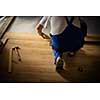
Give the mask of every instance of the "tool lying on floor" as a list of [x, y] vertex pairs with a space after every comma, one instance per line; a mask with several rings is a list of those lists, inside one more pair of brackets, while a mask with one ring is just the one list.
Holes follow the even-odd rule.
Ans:
[[19, 51], [20, 47], [17, 46], [11, 49], [16, 51], [15, 52], [17, 56], [19, 61], [21, 61], [21, 57]]
[[16, 46], [12, 47], [9, 51], [9, 63], [8, 72], [11, 72], [12, 70], [12, 62], [13, 56], [13, 52], [14, 50], [17, 56], [19, 62], [20, 60], [21, 62], [21, 57], [19, 51], [20, 47], [19, 46]]

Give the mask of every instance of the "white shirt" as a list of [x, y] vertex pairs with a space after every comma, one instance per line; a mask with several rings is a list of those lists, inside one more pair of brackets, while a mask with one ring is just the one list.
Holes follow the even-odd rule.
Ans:
[[[50, 32], [52, 35], [56, 35], [60, 34], [64, 31], [67, 26], [68, 25], [65, 17], [63, 16], [44, 16], [39, 23], [39, 24], [43, 25], [44, 28], [46, 28], [49, 21], [50, 21], [50, 25], [51, 29]], [[76, 27], [77, 26], [79, 27], [79, 23], [78, 25], [76, 23]], [[74, 22], [76, 21], [73, 21], [74, 25], [75, 23]]]

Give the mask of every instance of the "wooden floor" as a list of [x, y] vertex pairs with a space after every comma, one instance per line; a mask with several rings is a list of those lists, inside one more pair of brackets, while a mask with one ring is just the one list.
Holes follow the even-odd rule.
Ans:
[[[0, 82], [100, 82], [100, 71], [99, 73], [100, 67], [100, 46], [94, 45], [85, 45], [74, 57], [70, 57], [65, 53], [63, 56], [63, 57], [65, 61], [64, 68], [66, 70], [64, 70], [57, 72], [55, 71], [55, 67], [53, 64], [53, 57], [51, 48], [48, 41], [43, 39], [37, 35], [36, 34], [34, 35], [30, 33], [9, 33], [9, 32], [4, 36], [9, 38], [8, 42], [5, 47], [1, 55], [0, 56], [0, 64], [1, 62], [0, 69]], [[8, 73], [9, 55], [9, 49], [14, 46], [19, 46], [20, 48], [19, 53], [20, 51], [21, 59], [23, 61], [19, 62], [15, 52], [13, 52], [12, 71], [11, 73]]]
[[[1, 73], [3, 77], [2, 79], [1, 77], [1, 81], [10, 82], [69, 82], [66, 80], [58, 74], [55, 70], [55, 66], [53, 64], [53, 57], [52, 53], [51, 48], [48, 41], [41, 38], [40, 36], [31, 34], [29, 33], [17, 33], [7, 33], [5, 37], [9, 37], [9, 38], [8, 42], [3, 51], [3, 58], [2, 69]], [[21, 60], [23, 61], [19, 62], [15, 52], [13, 52], [12, 72], [10, 73], [6, 72], [8, 71], [9, 57], [9, 51], [11, 47], [15, 47], [13, 46], [18, 46], [22, 49], [19, 50], [21, 56]]]

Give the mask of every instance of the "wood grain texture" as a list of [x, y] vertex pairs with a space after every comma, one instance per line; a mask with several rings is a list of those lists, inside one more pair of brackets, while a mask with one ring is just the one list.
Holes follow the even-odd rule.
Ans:
[[[77, 52], [75, 56], [71, 57], [68, 56], [67, 53], [64, 53], [63, 57], [65, 62], [64, 67], [65, 70], [64, 70], [57, 72], [55, 71], [55, 67], [53, 64], [53, 56], [51, 48], [49, 45], [49, 44], [48, 40], [46, 40], [42, 39], [39, 35], [30, 33], [6, 33], [4, 37], [8, 37], [9, 38], [8, 42], [3, 51], [2, 55], [0, 55], [0, 82], [41, 82], [39, 83], [46, 82], [56, 82], [54, 83], [63, 82], [61, 83], [68, 82], [100, 82], [100, 51], [100, 47], [99, 45], [85, 44], [83, 48], [79, 51]], [[9, 74], [8, 71], [9, 59], [9, 52], [8, 52], [11, 47], [13, 47], [14, 46], [19, 46], [21, 49], [19, 51], [22, 61], [20, 62], [17, 57], [15, 52], [13, 52], [12, 73]]]
[[[48, 41], [43, 39], [38, 35], [35, 34], [35, 35], [23, 33], [22, 34], [12, 33], [6, 33], [6, 36], [4, 36], [9, 38], [7, 45], [5, 46], [5, 50], [3, 52], [3, 61], [4, 61], [2, 66], [6, 69], [6, 70], [2, 70], [6, 73], [4, 78], [7, 82], [7, 80], [11, 82], [68, 82], [68, 81], [61, 77], [55, 70], [55, 66], [53, 64], [53, 57], [51, 48]], [[8, 62], [9, 58], [9, 54], [8, 52], [10, 48], [15, 47], [13, 46], [18, 46], [20, 47], [19, 51], [21, 58], [22, 61], [18, 61], [18, 58], [15, 52], [13, 51], [12, 71], [13, 72], [8, 75], [7, 71], [7, 68], [9, 64]], [[7, 77], [6, 76], [9, 76], [9, 78]]]

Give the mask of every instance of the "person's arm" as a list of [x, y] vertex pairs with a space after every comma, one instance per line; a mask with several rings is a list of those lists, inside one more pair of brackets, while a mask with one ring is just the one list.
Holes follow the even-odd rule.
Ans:
[[37, 27], [37, 32], [40, 36], [44, 33], [42, 31], [43, 29], [43, 25], [39, 24]]
[[39, 23], [37, 27], [37, 33], [45, 39], [49, 39], [51, 38], [42, 32], [43, 30], [43, 29], [47, 23], [48, 19], [48, 16], [44, 16]]

